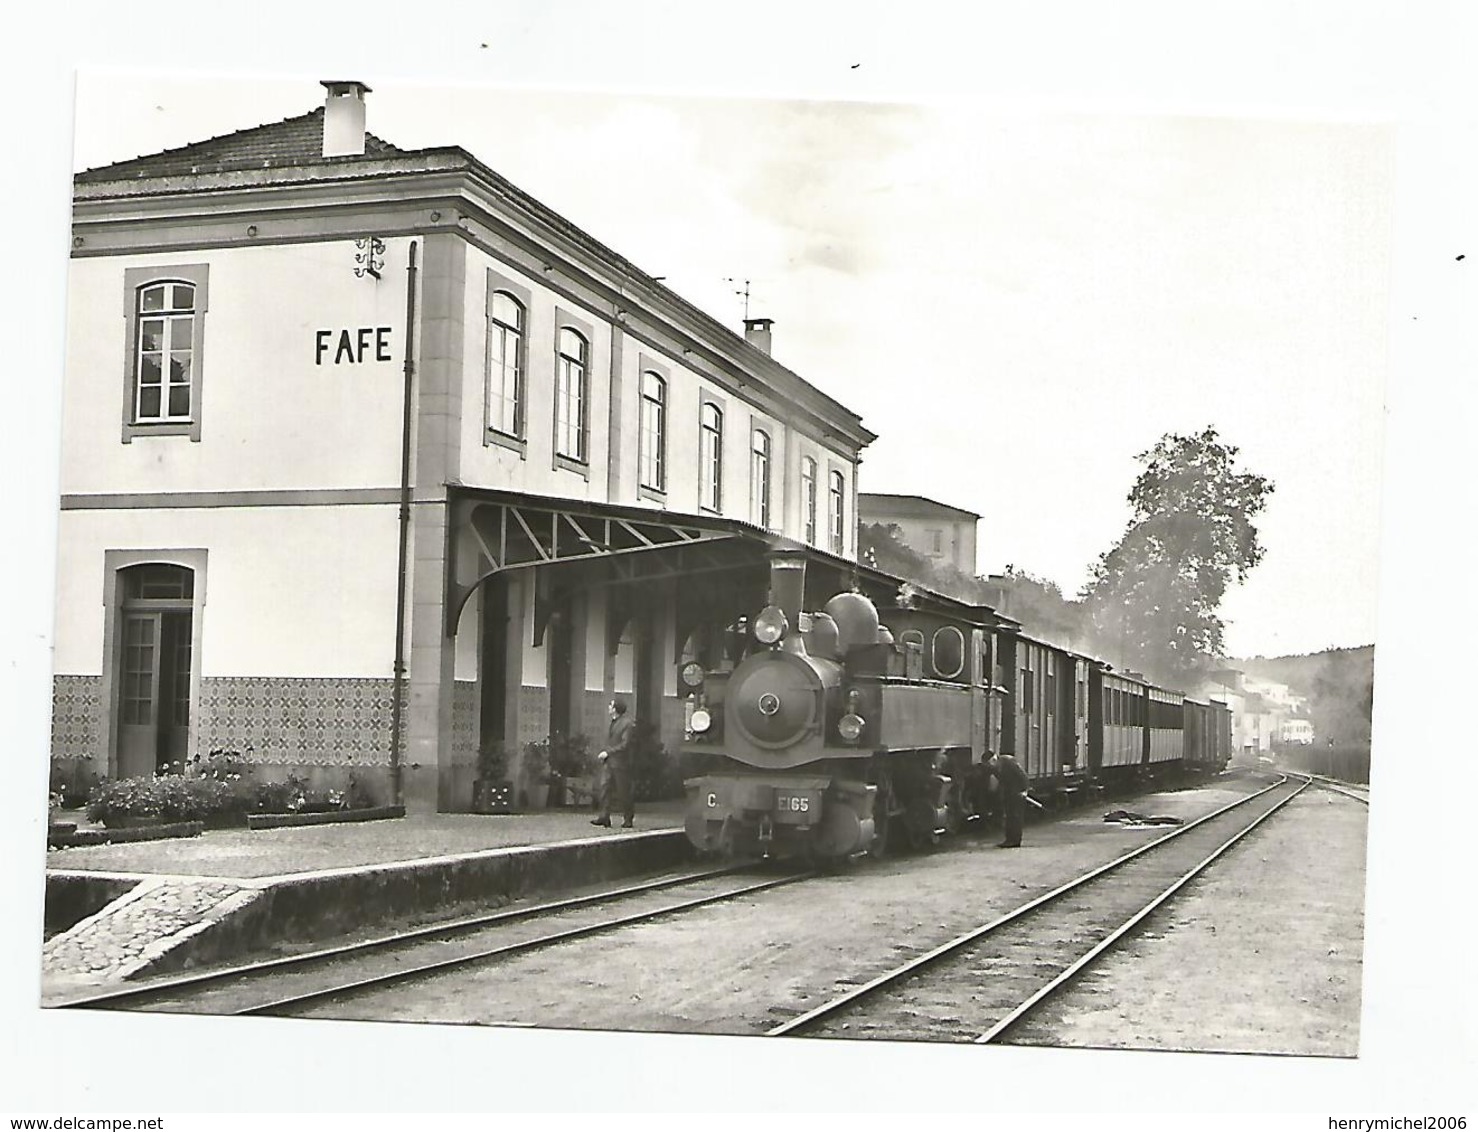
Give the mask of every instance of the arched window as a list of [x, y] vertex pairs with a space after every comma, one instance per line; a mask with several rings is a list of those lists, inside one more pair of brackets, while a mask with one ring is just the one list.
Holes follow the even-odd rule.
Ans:
[[588, 386], [587, 379], [589, 347], [585, 337], [568, 327], [561, 327], [559, 331], [556, 382], [555, 426], [556, 454], [583, 463], [587, 461], [586, 443]]
[[832, 553], [841, 554], [845, 552], [845, 480], [841, 471], [833, 471], [830, 475], [829, 510], [831, 542]]
[[816, 460], [808, 456], [801, 459], [801, 487], [805, 542], [815, 545], [817, 537], [817, 465]]
[[713, 511], [721, 511], [722, 491], [723, 412], [714, 402], [703, 402], [700, 413], [700, 506]]
[[667, 383], [656, 371], [646, 371], [642, 374], [641, 387], [640, 451], [640, 482], [643, 487], [660, 492], [666, 491], [666, 465], [665, 460]]
[[525, 310], [523, 306], [512, 294], [499, 290], [492, 295], [489, 303], [486, 370], [488, 379], [487, 428], [509, 436], [520, 437], [523, 431]]
[[166, 280], [147, 283], [137, 289], [134, 422], [188, 422], [192, 420], [192, 385], [195, 361], [195, 285], [187, 281]]
[[757, 525], [765, 527], [770, 526], [770, 482], [771, 440], [769, 435], [764, 429], [754, 428], [752, 436], [751, 480], [751, 518]]

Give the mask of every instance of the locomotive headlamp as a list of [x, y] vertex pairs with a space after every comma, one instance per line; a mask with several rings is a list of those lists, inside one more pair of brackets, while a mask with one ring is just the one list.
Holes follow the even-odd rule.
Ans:
[[708, 709], [700, 708], [694, 711], [689, 722], [689, 727], [694, 734], [704, 734], [712, 727], [712, 719]]
[[846, 711], [839, 720], [837, 726], [838, 734], [844, 742], [851, 744], [858, 742], [866, 722], [860, 714], [861, 693], [856, 689], [849, 689], [846, 695]]
[[756, 617], [754, 625], [754, 636], [761, 644], [772, 645], [782, 639], [788, 628], [788, 621], [784, 612], [776, 606], [771, 605], [765, 607]]
[[685, 687], [695, 689], [701, 687], [704, 681], [705, 673], [702, 665], [696, 661], [690, 661], [681, 667], [679, 677]]

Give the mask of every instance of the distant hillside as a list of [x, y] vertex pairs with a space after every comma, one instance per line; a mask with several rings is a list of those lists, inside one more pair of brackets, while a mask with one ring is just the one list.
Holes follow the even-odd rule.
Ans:
[[1269, 658], [1259, 657], [1229, 660], [1227, 666], [1240, 669], [1249, 676], [1288, 685], [1293, 692], [1308, 697], [1316, 741], [1323, 742], [1333, 739], [1337, 745], [1369, 743], [1374, 676], [1374, 645], [1334, 649], [1311, 654]]
[[1255, 677], [1285, 683], [1297, 688], [1312, 681], [1314, 675], [1331, 663], [1342, 668], [1346, 666], [1367, 668], [1373, 670], [1374, 645], [1331, 649], [1315, 653], [1268, 658], [1261, 656], [1229, 660], [1227, 664]]

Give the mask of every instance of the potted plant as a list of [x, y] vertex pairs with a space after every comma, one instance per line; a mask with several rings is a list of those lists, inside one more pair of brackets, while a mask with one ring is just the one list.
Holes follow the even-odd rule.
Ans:
[[551, 804], [554, 804], [554, 792], [558, 791], [560, 804], [581, 804], [589, 801], [593, 794], [593, 763], [589, 741], [584, 735], [552, 736], [548, 739], [551, 782]]
[[544, 809], [548, 803], [550, 772], [550, 754], [551, 740], [546, 739], [528, 743], [524, 746], [519, 771], [519, 795], [523, 808]]
[[501, 741], [493, 741], [485, 744], [479, 749], [476, 766], [476, 776], [473, 786], [473, 812], [483, 814], [513, 813], [513, 786], [508, 777], [508, 763], [506, 747]]
[[658, 726], [650, 722], [637, 723], [633, 732], [633, 788], [636, 801], [654, 801], [683, 796], [682, 776], [676, 759], [666, 749]]

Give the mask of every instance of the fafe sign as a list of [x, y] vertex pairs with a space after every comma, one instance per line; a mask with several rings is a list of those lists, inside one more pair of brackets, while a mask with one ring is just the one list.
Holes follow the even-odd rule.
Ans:
[[315, 331], [315, 364], [321, 366], [330, 355], [331, 364], [357, 364], [365, 362], [392, 362], [389, 339], [393, 328], [386, 326], [369, 328], [365, 327], [338, 330], [322, 329]]

